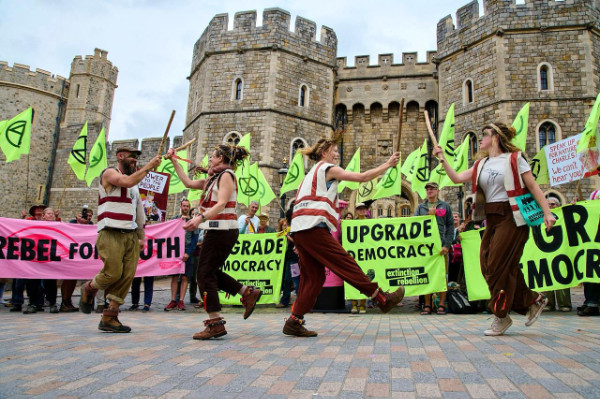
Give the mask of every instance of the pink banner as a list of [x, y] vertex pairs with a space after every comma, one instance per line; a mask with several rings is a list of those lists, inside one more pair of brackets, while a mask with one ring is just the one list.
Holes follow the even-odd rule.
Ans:
[[[0, 218], [0, 278], [69, 279], [91, 279], [102, 268], [103, 264], [96, 251], [97, 226], [56, 222], [35, 221], [5, 218]], [[182, 228], [184, 221], [178, 219], [172, 221], [146, 226], [146, 242], [140, 253], [136, 276], [154, 276], [184, 273], [185, 265], [181, 259], [184, 253], [185, 232]]]

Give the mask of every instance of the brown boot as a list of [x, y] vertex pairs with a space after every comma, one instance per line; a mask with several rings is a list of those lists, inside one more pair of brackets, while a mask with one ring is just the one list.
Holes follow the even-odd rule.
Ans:
[[380, 288], [376, 296], [373, 300], [373, 304], [379, 307], [383, 313], [387, 313], [394, 307], [401, 302], [404, 296], [405, 290], [403, 286], [400, 286], [397, 290], [392, 293], [382, 292]]
[[89, 314], [92, 312], [94, 301], [95, 296], [98, 290], [91, 286], [91, 281], [87, 281], [84, 285], [81, 286], [81, 295], [79, 305], [80, 309], [79, 310], [84, 313]]
[[262, 295], [261, 290], [250, 286], [244, 292], [240, 301], [245, 308], [245, 312], [244, 313], [243, 318], [246, 319], [252, 314], [257, 303]]
[[308, 330], [304, 327], [305, 321], [292, 315], [286, 320], [283, 330], [283, 334], [288, 335], [300, 337], [315, 337], [319, 334], [317, 332]]
[[118, 333], [128, 333], [132, 330], [129, 326], [122, 325], [118, 319], [118, 310], [114, 310], [109, 308], [103, 311], [101, 320], [99, 324], [98, 329], [104, 331]]
[[212, 338], [217, 338], [228, 334], [224, 326], [227, 322], [221, 317], [216, 318], [210, 319], [204, 321], [205, 329], [204, 331], [197, 333], [193, 335], [193, 339], [198, 340], [206, 340]]

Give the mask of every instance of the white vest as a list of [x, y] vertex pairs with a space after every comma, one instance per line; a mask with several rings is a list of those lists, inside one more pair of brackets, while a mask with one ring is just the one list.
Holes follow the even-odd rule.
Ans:
[[211, 230], [229, 230], [233, 229], [238, 230], [237, 214], [236, 210], [237, 200], [237, 187], [235, 173], [230, 169], [226, 169], [218, 175], [214, 177], [204, 191], [204, 195], [200, 204], [203, 213], [204, 212], [216, 205], [218, 201], [219, 182], [222, 175], [227, 172], [232, 176], [234, 183], [234, 189], [231, 194], [225, 207], [222, 211], [210, 220], [208, 220], [200, 224], [199, 228]]
[[108, 169], [105, 169], [100, 176], [99, 181], [98, 214], [98, 222], [97, 226], [99, 231], [106, 227], [130, 230], [134, 230], [138, 227], [136, 221], [136, 209], [138, 201], [137, 186], [129, 188], [114, 186], [107, 192], [101, 183], [103, 174]]
[[339, 214], [337, 188], [339, 181], [334, 179], [331, 185], [327, 190], [326, 174], [327, 170], [335, 165], [321, 161], [314, 166], [305, 177], [298, 190], [292, 217], [291, 232], [301, 231], [310, 229], [324, 222], [331, 231], [337, 231], [337, 226]]

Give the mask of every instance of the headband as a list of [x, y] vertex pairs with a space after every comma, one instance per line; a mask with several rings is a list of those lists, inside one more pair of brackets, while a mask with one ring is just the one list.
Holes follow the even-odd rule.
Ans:
[[486, 125], [486, 128], [491, 128], [497, 133], [500, 135], [504, 136], [504, 134], [499, 127], [492, 123], [490, 123]]

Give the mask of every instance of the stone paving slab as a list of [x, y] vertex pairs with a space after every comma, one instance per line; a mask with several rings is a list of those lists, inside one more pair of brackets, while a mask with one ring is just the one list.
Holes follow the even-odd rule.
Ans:
[[100, 315], [75, 313], [22, 315], [0, 307], [0, 398], [38, 397], [142, 398], [234, 398], [238, 397], [285, 398], [337, 397], [342, 398], [389, 397], [396, 398], [545, 398], [600, 398], [600, 318], [581, 318], [574, 313], [545, 312], [534, 326], [526, 328], [523, 316], [513, 315], [514, 324], [503, 337], [484, 337], [481, 332], [491, 324], [491, 315], [419, 316], [409, 298], [405, 305], [386, 315], [370, 309], [366, 315], [312, 313], [306, 316], [308, 328], [319, 331], [317, 338], [285, 337], [281, 332], [288, 310], [262, 306], [247, 320], [243, 320], [241, 308], [231, 307], [224, 309], [229, 334], [217, 340], [195, 341], [190, 337], [200, 329], [206, 314], [189, 306], [186, 312], [163, 312], [162, 308], [170, 298], [170, 292], [163, 287], [169, 283], [162, 281], [157, 288], [153, 310], [147, 313], [124, 311], [119, 318], [134, 329], [131, 334], [109, 334], [96, 330]]

